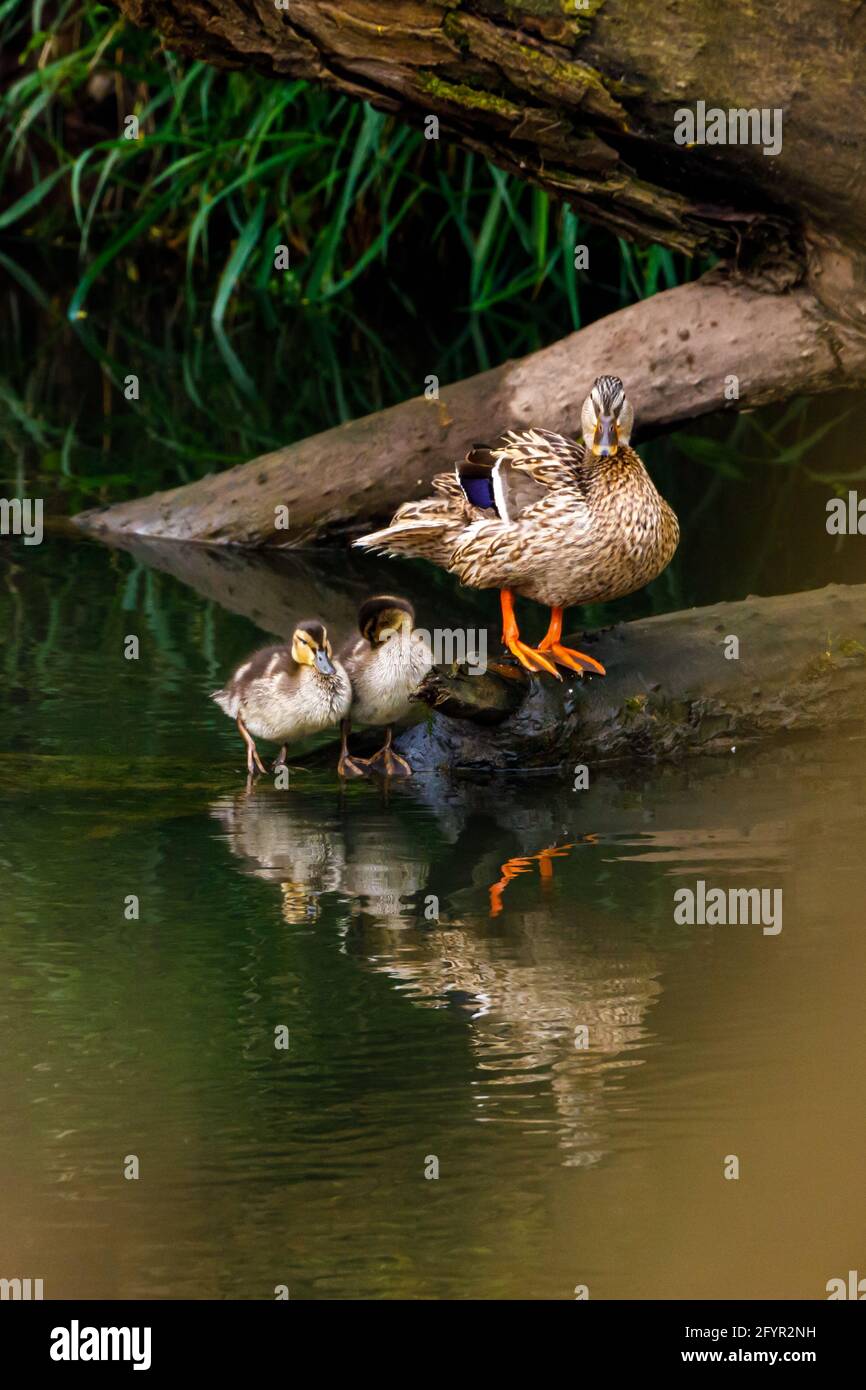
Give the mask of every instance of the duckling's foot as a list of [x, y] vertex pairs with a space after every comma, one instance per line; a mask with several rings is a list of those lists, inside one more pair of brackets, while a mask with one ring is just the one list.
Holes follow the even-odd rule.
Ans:
[[518, 638], [505, 636], [503, 640], [506, 647], [524, 668], [533, 673], [539, 673], [544, 670], [559, 680], [562, 679], [554, 664], [538, 650], [524, 643]]
[[589, 669], [601, 675], [606, 675], [606, 671], [602, 664], [593, 658], [579, 651], [564, 646], [557, 642], [553, 642], [547, 648], [542, 644], [542, 650], [546, 651], [552, 659], [558, 663], [582, 674], [585, 669]]
[[394, 751], [390, 744], [387, 744], [367, 761], [367, 766], [372, 770], [388, 778], [394, 777], [405, 778], [413, 775], [411, 766], [408, 761]]
[[342, 778], [349, 780], [366, 776], [367, 765], [366, 760], [360, 759], [345, 754], [340, 757], [337, 767], [338, 775]]
[[252, 775], [256, 769], [262, 774], [266, 774], [266, 769], [258, 753], [254, 740], [247, 729], [242, 719], [239, 715], [236, 721], [238, 729], [243, 739], [247, 752], [247, 766], [248, 774]]

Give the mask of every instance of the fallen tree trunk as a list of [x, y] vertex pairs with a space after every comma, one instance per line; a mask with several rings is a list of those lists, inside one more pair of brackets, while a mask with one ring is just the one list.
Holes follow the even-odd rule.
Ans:
[[[527, 770], [584, 763], [594, 766], [629, 759], [665, 760], [696, 752], [728, 754], [735, 747], [777, 734], [835, 728], [850, 720], [863, 724], [866, 713], [866, 586], [833, 586], [806, 593], [718, 604], [618, 625], [592, 638], [586, 650], [606, 665], [608, 676], [556, 683], [550, 678], [528, 678], [511, 666], [472, 676], [466, 669], [432, 671], [419, 692], [424, 702], [444, 716], [406, 732], [398, 744], [416, 768], [481, 768]], [[726, 658], [727, 638], [738, 638], [739, 658]], [[573, 643], [581, 648], [587, 639], [581, 635]]]
[[[586, 385], [602, 369], [623, 375], [644, 426], [663, 426], [725, 406], [749, 407], [801, 394], [860, 385], [866, 381], [866, 265], [862, 254], [866, 197], [859, 166], [866, 141], [866, 70], [860, 59], [866, 37], [866, 8], [807, 0], [783, 7], [652, 0], [587, 0], [585, 7], [544, 0], [467, 0], [460, 4], [400, 0], [384, 9], [368, 0], [293, 0], [283, 9], [266, 0], [181, 4], [174, 0], [119, 0], [120, 8], [138, 24], [155, 26], [172, 47], [224, 66], [313, 78], [422, 126], [429, 113], [441, 121], [442, 133], [551, 191], [622, 236], [725, 257], [727, 270], [629, 308], [525, 359], [446, 387], [439, 400], [414, 399], [177, 490], [81, 517], [86, 529], [236, 545], [293, 545], [389, 514], [399, 502], [422, 493], [432, 475], [492, 432], [534, 423], [573, 434]], [[781, 149], [770, 156], [759, 143], [678, 144], [674, 114], [700, 101], [725, 111], [743, 107], [783, 113]], [[289, 531], [276, 526], [277, 508], [289, 507]], [[738, 398], [725, 391], [731, 377], [739, 378]]]
[[[77, 523], [94, 534], [123, 533], [215, 544], [295, 546], [390, 515], [403, 500], [423, 495], [432, 477], [494, 431], [540, 425], [576, 435], [583, 398], [597, 372], [612, 371], [624, 378], [640, 426], [657, 428], [725, 406], [755, 406], [797, 395], [866, 383], [866, 340], [835, 327], [815, 296], [805, 289], [773, 294], [712, 275], [631, 306], [525, 358], [443, 388], [438, 401], [418, 397], [177, 489], [82, 514]], [[724, 400], [732, 374], [738, 382], [738, 399]], [[288, 508], [289, 530], [277, 527], [278, 508]], [[771, 341], [773, 353], [759, 349]]]
[[[824, 589], [777, 597], [747, 599], [625, 623], [573, 641], [603, 662], [609, 672], [605, 678], [530, 679], [509, 659], [498, 660], [499, 632], [488, 629], [489, 667], [483, 675], [455, 667], [437, 667], [419, 693], [432, 718], [402, 733], [398, 744], [417, 768], [530, 769], [637, 759], [674, 759], [693, 752], [728, 752], [731, 747], [777, 734], [834, 727], [866, 715], [866, 586], [829, 586]], [[374, 589], [404, 593], [415, 602], [418, 622], [436, 634], [429, 584], [413, 568], [373, 557], [347, 556], [337, 571], [329, 552], [255, 553], [122, 537], [112, 540], [145, 564], [172, 575], [228, 610], [245, 616], [263, 632], [287, 639], [300, 616], [322, 615], [337, 649], [351, 635], [359, 602]], [[484, 627], [485, 595], [463, 589], [448, 600], [451, 629]], [[725, 639], [732, 635], [739, 639], [739, 659], [725, 659]]]
[[[291, 0], [279, 6], [268, 0], [117, 0], [120, 9], [139, 26], [155, 28], [170, 47], [221, 66], [254, 69], [279, 79], [305, 77], [370, 103], [422, 128], [427, 114], [436, 114], [445, 134], [558, 195], [627, 238], [638, 237], [685, 250], [736, 251], [805, 220], [853, 245], [866, 232], [866, 196], [860, 163], [866, 136], [866, 12], [860, 4], [796, 0], [783, 6], [731, 0], [723, 6], [709, 0], [459, 0]], [[674, 141], [674, 112], [701, 100], [720, 108], [778, 108], [784, 112], [783, 142], [778, 153], [767, 157], [759, 143], [691, 145]]]

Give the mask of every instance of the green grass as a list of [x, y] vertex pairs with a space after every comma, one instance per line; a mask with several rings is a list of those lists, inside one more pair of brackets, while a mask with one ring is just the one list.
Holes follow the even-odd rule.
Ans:
[[[701, 268], [657, 245], [639, 249], [586, 226], [573, 211], [447, 140], [427, 141], [423, 131], [309, 84], [217, 70], [161, 50], [151, 34], [131, 28], [111, 7], [75, 0], [24, 5], [0, 2], [0, 37], [6, 60], [0, 119], [10, 135], [0, 156], [0, 267], [10, 285], [11, 322], [0, 349], [0, 427], [10, 460], [0, 486], [35, 477], [71, 510], [87, 503], [182, 482], [421, 392], [430, 373], [444, 383], [538, 348], [604, 313], [687, 279]], [[683, 437], [686, 456], [730, 477], [754, 426], [742, 421], [732, 442]], [[575, 270], [575, 246], [588, 246], [590, 271]], [[139, 399], [128, 399], [123, 386], [132, 373], [140, 380]], [[136, 116], [141, 139], [124, 138], [130, 116]], [[274, 266], [277, 247], [287, 248], [288, 270]]]
[[[586, 233], [572, 212], [447, 142], [426, 142], [422, 130], [390, 120], [371, 108], [309, 86], [217, 70], [158, 49], [152, 35], [133, 29], [103, 5], [67, 0], [56, 7], [51, 27], [41, 28], [47, 6], [0, 5], [3, 46], [19, 55], [21, 75], [7, 83], [0, 102], [0, 116], [12, 135], [0, 159], [0, 178], [6, 209], [0, 217], [0, 230], [13, 240], [5, 267], [30, 294], [33, 278], [13, 255], [27, 238], [75, 253], [78, 272], [64, 307], [72, 321], [85, 312], [95, 287], [112, 267], [160, 247], [171, 256], [187, 311], [197, 312], [205, 301], [215, 322], [230, 320], [242, 293], [267, 292], [279, 306], [346, 305], [357, 280], [375, 262], [387, 264], [395, 238], [428, 254], [453, 230], [464, 251], [454, 302], [466, 315], [481, 315], [550, 284], [567, 304], [573, 327], [581, 325], [581, 276], [573, 267], [573, 247]], [[621, 273], [630, 294], [649, 294], [660, 282], [676, 283], [686, 269], [658, 247], [642, 257], [623, 247]], [[290, 271], [274, 272], [274, 247], [290, 247]], [[139, 139], [125, 138], [130, 117], [138, 121]]]

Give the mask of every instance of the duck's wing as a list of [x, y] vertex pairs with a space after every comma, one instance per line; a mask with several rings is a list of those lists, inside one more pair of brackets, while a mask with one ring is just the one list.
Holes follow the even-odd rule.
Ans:
[[580, 487], [585, 454], [584, 444], [557, 433], [541, 429], [531, 429], [523, 432], [510, 431], [504, 435], [497, 448], [516, 470], [526, 473], [548, 490], [563, 487], [573, 488]]
[[583, 446], [550, 431], [530, 430], [521, 433], [509, 432], [494, 447], [478, 446], [469, 451], [464, 462], [455, 466], [455, 478], [467, 501], [485, 515], [507, 523], [517, 521], [553, 491], [580, 488], [579, 466], [583, 457]]
[[484, 515], [469, 503], [454, 474], [441, 474], [434, 477], [432, 484], [434, 496], [403, 504], [387, 527], [356, 539], [353, 545], [366, 549], [381, 550], [389, 554], [421, 557], [447, 568], [453, 550], [462, 532], [476, 518]]

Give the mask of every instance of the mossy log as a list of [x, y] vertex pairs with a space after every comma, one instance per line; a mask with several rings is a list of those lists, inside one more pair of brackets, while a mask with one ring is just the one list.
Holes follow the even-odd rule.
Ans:
[[[422, 126], [428, 113], [439, 116], [442, 137], [456, 140], [554, 192], [623, 236], [655, 241], [687, 251], [735, 252], [791, 225], [798, 209], [808, 209], [808, 222], [845, 241], [855, 241], [866, 231], [866, 191], [860, 173], [866, 127], [866, 12], [860, 4], [797, 0], [783, 6], [736, 0], [720, 5], [703, 0], [439, 0], [286, 0], [211, 0], [207, 5], [177, 0], [117, 0], [120, 9], [139, 26], [155, 28], [167, 45], [223, 67], [255, 69], [279, 79], [307, 77]], [[770, 158], [756, 145], [687, 147], [673, 141], [673, 112], [701, 100], [719, 108], [780, 108], [785, 114], [782, 152]]]
[[442, 716], [403, 735], [399, 747], [415, 766], [528, 770], [582, 763], [596, 765], [634, 759], [670, 760], [695, 752], [729, 754], [735, 747], [774, 735], [834, 728], [866, 720], [866, 586], [830, 586], [822, 590], [771, 598], [756, 597], [621, 624], [597, 634], [573, 636], [571, 642], [603, 662], [608, 675], [577, 677], [558, 683], [549, 677], [527, 677], [513, 667], [490, 666], [484, 675], [473, 675], [466, 669], [434, 669], [421, 688], [419, 697]]
[[[456, 141], [565, 199], [588, 218], [628, 238], [722, 258], [710, 275], [637, 304], [524, 359], [441, 388], [439, 399], [416, 398], [167, 493], [84, 514], [80, 523], [90, 530], [249, 546], [294, 546], [389, 515], [402, 500], [422, 494], [432, 475], [494, 432], [536, 424], [575, 434], [582, 396], [597, 371], [616, 371], [626, 382], [642, 426], [658, 428], [720, 408], [734, 409], [866, 383], [866, 187], [859, 170], [866, 141], [866, 6], [809, 0], [781, 7], [734, 0], [724, 6], [677, 0], [470, 0], [454, 3], [292, 0], [284, 9], [267, 0], [187, 5], [175, 0], [118, 0], [133, 22], [156, 28], [167, 44], [220, 65], [320, 81], [422, 127], [428, 114], [440, 119], [440, 139]], [[756, 144], [685, 145], [674, 142], [675, 112], [700, 101], [721, 109], [752, 108], [782, 112], [782, 147], [773, 157]]]

